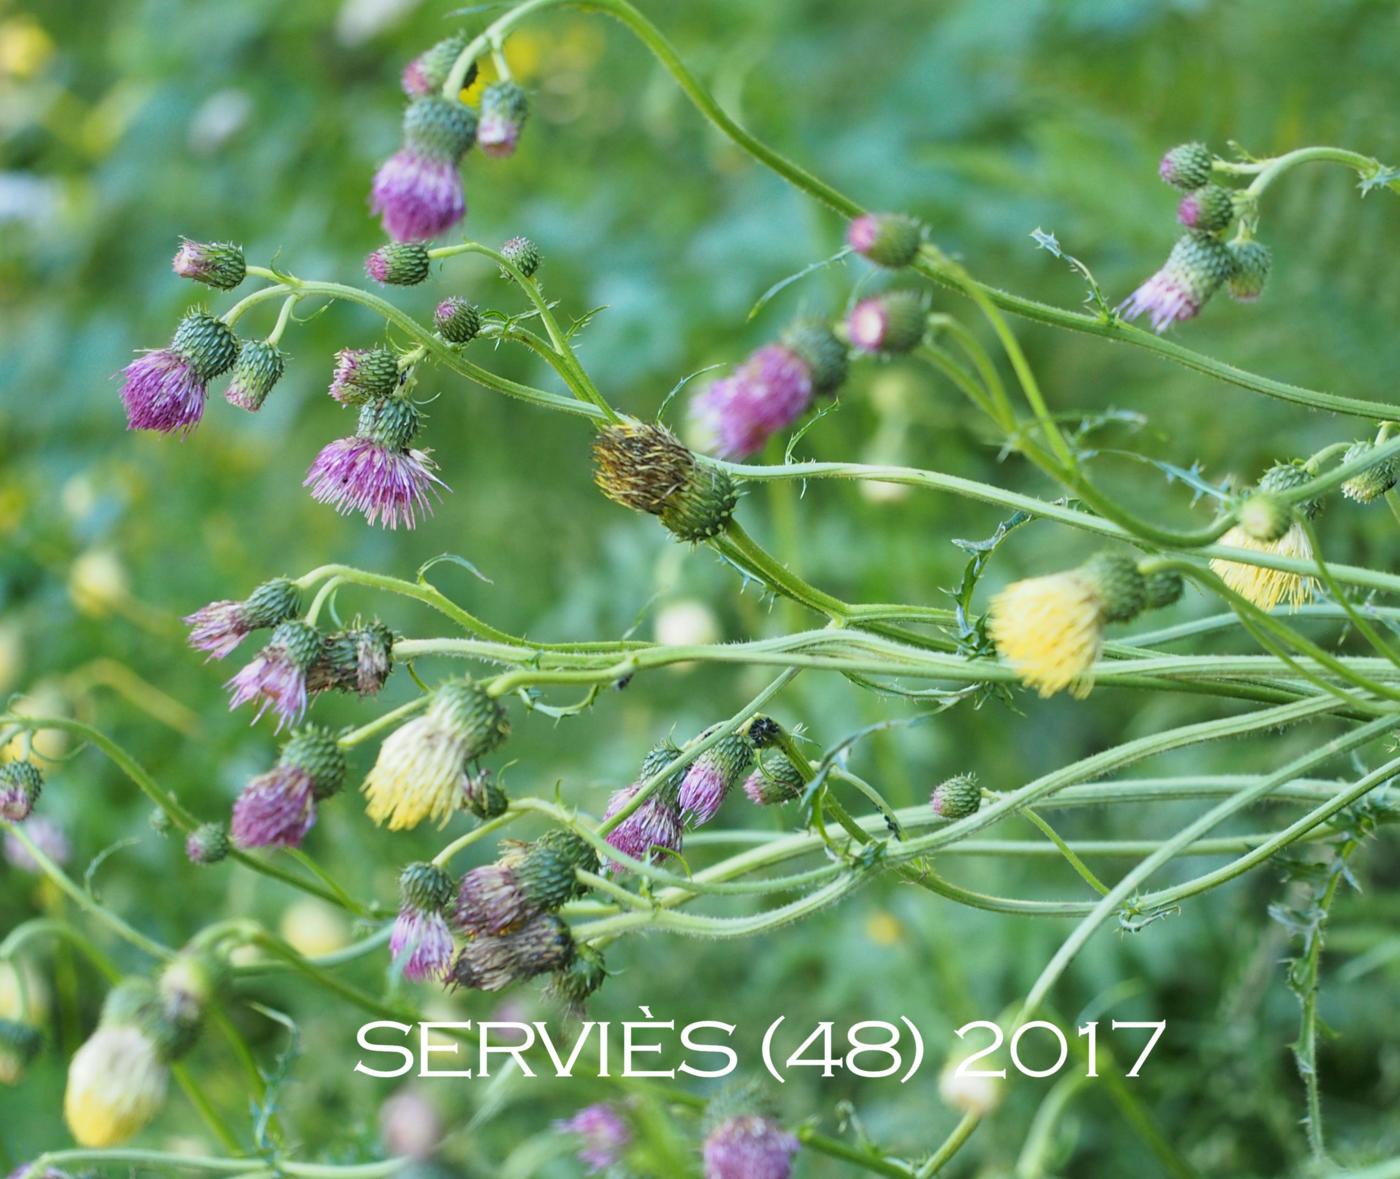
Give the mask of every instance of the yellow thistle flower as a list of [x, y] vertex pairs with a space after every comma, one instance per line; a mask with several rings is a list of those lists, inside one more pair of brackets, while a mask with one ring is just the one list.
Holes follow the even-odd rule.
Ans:
[[[1293, 610], [1309, 601], [1316, 589], [1312, 578], [1286, 571], [1250, 565], [1215, 557], [1209, 565], [1229, 588], [1262, 610], [1269, 611], [1285, 600]], [[1262, 540], [1252, 536], [1239, 525], [1232, 527], [1221, 538], [1221, 544], [1275, 555], [1311, 561], [1313, 551], [1306, 532], [1295, 521], [1275, 540]]]
[[159, 1111], [165, 1098], [169, 1070], [148, 1033], [133, 1023], [102, 1026], [79, 1048], [70, 1065], [64, 1108], [66, 1120], [76, 1141], [86, 1148], [104, 1148], [123, 1142], [143, 1128]]
[[462, 802], [464, 777], [468, 762], [491, 750], [508, 734], [509, 725], [499, 704], [471, 682], [452, 682], [438, 687], [426, 714], [400, 727], [382, 743], [376, 763], [364, 782], [368, 817], [392, 830], [413, 828], [428, 818], [443, 826]]

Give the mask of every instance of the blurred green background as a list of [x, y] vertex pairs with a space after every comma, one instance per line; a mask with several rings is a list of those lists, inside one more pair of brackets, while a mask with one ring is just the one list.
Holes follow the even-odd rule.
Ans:
[[[417, 532], [385, 534], [312, 503], [299, 484], [316, 449], [351, 425], [324, 393], [335, 350], [384, 338], [369, 314], [339, 306], [288, 333], [289, 373], [257, 418], [214, 400], [188, 441], [126, 433], [113, 376], [138, 348], [159, 347], [197, 293], [168, 270], [179, 237], [228, 238], [302, 276], [354, 282], [379, 235], [364, 196], [374, 165], [397, 144], [400, 65], [462, 22], [448, 4], [407, 0], [202, 5], [165, 0], [0, 2], [0, 690], [100, 724], [201, 815], [215, 819], [274, 752], [270, 730], [225, 711], [224, 670], [184, 649], [179, 614], [332, 560], [405, 576], [439, 552], [465, 555], [491, 582], [440, 565], [437, 583], [498, 626], [542, 639], [604, 638], [695, 625], [732, 640], [798, 626], [800, 615], [764, 602], [707, 550], [689, 551], [594, 493], [583, 427], [431, 371], [428, 440], [454, 493]], [[1203, 2], [710, 0], [645, 7], [725, 106], [757, 133], [871, 206], [910, 209], [981, 278], [1067, 306], [1083, 298], [1082, 283], [1029, 238], [1039, 226], [1088, 263], [1115, 300], [1158, 265], [1173, 241], [1173, 194], [1155, 178], [1161, 150], [1189, 137], [1263, 154], [1328, 142], [1395, 160], [1400, 12], [1392, 2]], [[525, 26], [508, 51], [535, 109], [515, 159], [467, 161], [468, 233], [491, 244], [523, 232], [540, 245], [546, 292], [571, 314], [607, 305], [581, 337], [582, 359], [615, 405], [649, 416], [684, 374], [740, 358], [800, 309], [834, 315], [870, 276], [862, 266], [831, 267], [790, 288], [750, 323], [747, 310], [771, 283], [836, 250], [842, 225], [714, 135], [638, 45], [603, 19], [559, 12]], [[817, 918], [752, 942], [628, 941], [614, 948], [597, 1018], [730, 1019], [750, 1064], [766, 1022], [913, 1018], [940, 1056], [964, 1020], [995, 1017], [1024, 993], [1069, 927], [964, 910], [883, 881]], [[1265, 912], [1285, 888], [1268, 868], [1133, 937], [1102, 933], [1054, 993], [1064, 1023], [1113, 991], [1115, 1017], [1170, 1020], [1135, 1093], [1201, 1175], [1274, 1176], [1302, 1167], [1302, 1093], [1289, 1055], [1297, 1004], [1282, 983], [1288, 938]], [[1361, 200], [1347, 172], [1299, 170], [1268, 194], [1261, 235], [1276, 252], [1271, 290], [1258, 307], [1216, 303], [1180, 339], [1226, 361], [1310, 386], [1386, 400], [1393, 380], [1400, 208], [1386, 193]], [[1367, 424], [1325, 417], [1214, 383], [1129, 349], [1022, 323], [1017, 327], [1057, 412], [1129, 410], [1142, 421], [1104, 433], [1104, 443], [1247, 480], [1274, 459], [1366, 433]], [[104, 902], [158, 938], [177, 944], [214, 919], [246, 912], [298, 938], [333, 943], [356, 932], [241, 869], [194, 869], [115, 769], [87, 750], [56, 767], [42, 807], [73, 843], [73, 873], [116, 843], [93, 880]], [[1356, 863], [1364, 888], [1339, 900], [1324, 972], [1322, 1090], [1335, 1156], [1356, 1162], [1400, 1154], [1400, 966], [1395, 841], [1383, 835]], [[833, 485], [752, 493], [741, 518], [812, 581], [851, 600], [945, 603], [966, 558], [949, 540], [989, 536], [1000, 514], [953, 498]], [[1090, 700], [965, 708], [863, 741], [854, 761], [899, 806], [963, 769], [999, 790], [1120, 740], [1227, 710], [1221, 703], [1098, 692]], [[654, 673], [563, 724], [518, 714], [507, 785], [596, 809], [664, 733], [686, 738], [742, 705], [764, 678], [726, 668]], [[1053, 489], [997, 450], [955, 391], [915, 364], [863, 365], [800, 455], [907, 462], [1049, 495]], [[302, 1156], [357, 1160], [377, 1152], [376, 1106], [392, 1088], [351, 1073], [357, 1012], [281, 980], [255, 993], [300, 1022], [300, 1050], [279, 1099]], [[526, 1081], [493, 1089], [445, 1080], [427, 1089], [458, 1133], [446, 1159], [469, 1176], [580, 1174], [571, 1158], [528, 1164], [551, 1120], [608, 1091], [580, 1082]], [[65, 1058], [91, 1027], [103, 988], [73, 956], [46, 949], [36, 958], [55, 1012], [53, 1044], [21, 1088], [0, 1090], [0, 1169], [69, 1140], [59, 1115]], [[929, 1065], [916, 1082], [797, 1079], [777, 1095], [784, 1115], [836, 1133], [847, 1101], [872, 1139], [898, 1153], [928, 1149], [954, 1125]], [[364, 896], [391, 902], [397, 868], [439, 846], [432, 832], [389, 835], [370, 827], [350, 792], [325, 808], [307, 848]], [[1088, 1087], [1061, 1118], [1050, 1163], [1065, 1175], [1167, 1174], [1101, 1087]], [[916, 707], [807, 674], [773, 708], [822, 744]], [[957, 1174], [1004, 1174], [1052, 1081], [1023, 1081], [959, 1159]], [[1306, 749], [1327, 726], [1158, 759], [1143, 772], [1248, 772]], [[1083, 888], [1062, 861], [961, 861], [956, 879], [1005, 895], [1079, 896]], [[520, 303], [488, 267], [457, 259], [396, 301], [422, 318], [448, 292], [510, 311]], [[1391, 568], [1395, 523], [1383, 512], [1337, 507], [1323, 523], [1330, 556]], [[1041, 523], [1019, 531], [998, 557], [992, 581], [1063, 564], [1089, 542]], [[1187, 497], [1144, 464], [1102, 459], [1099, 476], [1139, 510], [1190, 519]], [[1067, 835], [1159, 838], [1183, 824], [1191, 806], [1065, 815]], [[0, 865], [0, 931], [65, 905], [27, 873]], [[176, 1095], [142, 1144], [197, 1153], [212, 1149], [192, 1109]], [[218, 1041], [192, 1058], [221, 1109], [243, 1119], [246, 1099]], [[346, 591], [340, 612], [375, 611], [414, 637], [444, 632], [432, 614]], [[475, 358], [508, 375], [556, 387], [528, 356], [481, 347]], [[250, 1012], [241, 1018], [269, 1062], [287, 1045], [282, 1028]], [[482, 1017], [495, 1001], [423, 992], [432, 1010]], [[320, 719], [361, 724], [374, 706], [326, 700]], [[843, 1163], [804, 1154], [799, 1176], [855, 1174]], [[788, 824], [730, 802], [726, 823]], [[384, 985], [379, 957], [347, 973], [363, 986]], [[939, 291], [935, 303], [973, 322], [969, 308]], [[413, 685], [399, 672], [385, 701], [407, 699]], [[1209, 612], [1189, 594], [1176, 616]], [[124, 966], [149, 966], [116, 942]], [[507, 1001], [543, 1009], [527, 989]]]

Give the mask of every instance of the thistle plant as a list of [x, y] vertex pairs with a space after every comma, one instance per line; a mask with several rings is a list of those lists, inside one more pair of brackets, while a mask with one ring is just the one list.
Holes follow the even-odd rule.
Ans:
[[[325, 404], [356, 422], [297, 473], [312, 501], [375, 527], [411, 530], [436, 508], [467, 528], [471, 512], [447, 492], [469, 481], [470, 455], [433, 456], [425, 442], [464, 382], [577, 424], [572, 475], [716, 568], [735, 599], [754, 591], [775, 608], [729, 642], [668, 643], [608, 632], [549, 643], [505, 631], [419, 573], [335, 563], [244, 586], [187, 614], [188, 644], [211, 661], [262, 641], [227, 682], [230, 708], [249, 705], [265, 769], [222, 809], [204, 789], [171, 789], [88, 720], [9, 709], [0, 715], [0, 747], [59, 731], [93, 746], [169, 820], [168, 872], [261, 874], [357, 921], [346, 946], [309, 955], [253, 916], [212, 923], [167, 947], [71, 877], [41, 825], [54, 798], [81, 789], [69, 765], [15, 756], [0, 766], [0, 821], [13, 854], [74, 902], [73, 913], [20, 926], [0, 943], [0, 961], [27, 959], [30, 941], [95, 922], [145, 968], [125, 979], [81, 931], [71, 939], [112, 984], [95, 1029], [70, 1058], [64, 1117], [81, 1150], [55, 1148], [30, 1166], [173, 1165], [162, 1151], [118, 1148], [161, 1117], [172, 1077], [226, 1149], [209, 1171], [367, 1179], [397, 1173], [403, 1159], [301, 1160], [268, 1079], [298, 1066], [247, 1044], [234, 1013], [293, 1023], [251, 992], [260, 973], [293, 972], [306, 991], [375, 1019], [412, 1023], [447, 989], [488, 1013], [479, 994], [535, 986], [576, 1014], [633, 984], [608, 961], [633, 940], [644, 953], [701, 955], [713, 940], [798, 937], [802, 922], [882, 879], [931, 906], [1056, 920], [1053, 951], [1028, 991], [998, 1001], [996, 1029], [1047, 1018], [1066, 973], [1105, 926], [1138, 933], [1228, 884], [1304, 850], [1341, 865], [1314, 890], [1292, 979], [1302, 1010], [1297, 1052], [1313, 1163], [1326, 1164], [1316, 996], [1325, 917], [1380, 826], [1394, 819], [1400, 655], [1392, 633], [1400, 574], [1351, 563], [1323, 513], [1393, 509], [1400, 450], [1388, 404], [1285, 384], [1195, 352], [1183, 340], [1220, 290], [1285, 324], [1283, 298], [1263, 301], [1271, 258], [1262, 238], [1271, 188], [1314, 162], [1349, 168], [1367, 189], [1400, 187], [1394, 170], [1347, 148], [1300, 147], [1263, 159], [1188, 142], [1165, 153], [1158, 175], [1181, 192], [1167, 260], [1115, 310], [1089, 276], [1091, 312], [1043, 305], [977, 279], [930, 222], [904, 211], [872, 212], [740, 127], [629, 0], [568, 0], [568, 6], [615, 18], [649, 51], [710, 127], [814, 202], [846, 269], [833, 305], [789, 307], [674, 408], [663, 387], [622, 399], [590, 376], [572, 310], [547, 294], [552, 269], [525, 225], [478, 226], [468, 217], [464, 168], [480, 186], [531, 144], [530, 93], [508, 74], [507, 38], [567, 3], [527, 0], [425, 47], [402, 71], [402, 144], [365, 182], [387, 240], [365, 258], [366, 285], [299, 276], [230, 244], [182, 240], [172, 269], [214, 301], [186, 312], [167, 347], [143, 354], [121, 373], [120, 399], [129, 428], [184, 435], [202, 423], [210, 384], [226, 374], [231, 404], [257, 412], [299, 363], [291, 345], [309, 313], [348, 303], [383, 322], [380, 336], [347, 317]], [[874, 1142], [852, 1117], [833, 1120], [672, 1079], [610, 1086], [607, 1074], [587, 1078], [601, 1098], [559, 1123], [590, 1169], [784, 1179], [814, 1154], [878, 1175], [940, 1175], [1024, 1077], [980, 1087], [949, 1070], [936, 1087], [954, 1123], [929, 1139]], [[1172, 474], [1139, 498], [1113, 490], [1110, 458], [1035, 371], [1007, 315], [1119, 342], [1214, 380], [1320, 412], [1328, 441], [1311, 455], [1282, 454], [1248, 486], [1234, 472], [1200, 470], [1188, 439], [1140, 465]], [[807, 519], [786, 492], [827, 481], [891, 484], [999, 509], [1006, 518], [990, 541], [969, 543], [960, 586], [905, 602], [853, 601], [759, 539], [785, 503], [800, 537]], [[869, 754], [883, 731], [979, 710], [1089, 724], [1106, 692], [1195, 708], [1180, 724], [1144, 707], [1144, 727], [1026, 780], [1002, 781], [975, 763], [938, 766], [909, 805], [892, 805], [899, 768]], [[948, 421], [977, 426], [1002, 449], [1006, 486], [924, 466], [794, 458], [809, 429], [835, 447], [864, 443], [842, 427], [844, 406], [864, 396], [862, 375], [897, 361], [960, 398]], [[678, 664], [759, 675], [737, 712], [701, 694], [704, 724], [641, 735], [612, 728], [604, 693], [638, 689]], [[539, 779], [519, 733], [547, 721], [621, 751], [606, 790]], [[1061, 860], [1071, 883], [1052, 897], [1018, 895], [1019, 875], [985, 893], [948, 878], [946, 862], [970, 855]], [[339, 881], [318, 860], [322, 803], [338, 808], [398, 885], [366, 900], [379, 874]], [[1040, 812], [1103, 804], [1116, 816], [1167, 802], [1148, 839], [1065, 840]], [[1119, 777], [1121, 771], [1188, 746], [1219, 750], [1247, 743], [1252, 774], [1198, 779]], [[182, 1059], [214, 1039], [246, 1072], [251, 1102], [208, 1088]], [[0, 1080], [22, 1080], [41, 1032], [0, 1012]], [[880, 719], [833, 714], [793, 691], [795, 680], [853, 684]], [[1130, 1092], [1114, 1097], [1172, 1174], [1194, 1170]], [[550, 388], [505, 376], [495, 358], [508, 348], [534, 359]], [[1270, 802], [1260, 833], [1218, 835], [1232, 817]], [[1024, 556], [1023, 536], [1054, 533], [1056, 559]], [[1071, 1094], [1050, 1094], [1036, 1116], [1046, 1137]], [[394, 620], [336, 613], [338, 594]], [[1306, 732], [1303, 752], [1278, 752], [1280, 730]], [[433, 289], [426, 319], [407, 307], [419, 285]], [[1200, 853], [1227, 857], [1210, 872], [1187, 866]], [[334, 797], [356, 784], [365, 813]], [[341, 974], [373, 964], [364, 987]], [[542, 540], [520, 519], [519, 545]], [[1095, 856], [1131, 866], [1096, 872]], [[387, 105], [396, 63], [383, 63]]]

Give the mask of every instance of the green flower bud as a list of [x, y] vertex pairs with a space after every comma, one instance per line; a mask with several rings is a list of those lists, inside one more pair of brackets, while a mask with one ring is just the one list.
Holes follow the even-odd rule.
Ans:
[[314, 797], [319, 801], [338, 793], [342, 787], [348, 769], [345, 754], [334, 733], [327, 728], [312, 724], [295, 730], [282, 749], [279, 758], [280, 764], [302, 770], [311, 778]]
[[231, 243], [204, 243], [182, 238], [180, 247], [172, 262], [173, 271], [182, 277], [201, 282], [220, 290], [230, 290], [240, 285], [246, 275], [246, 264], [242, 247]]
[[1235, 194], [1230, 188], [1215, 184], [1208, 184], [1182, 197], [1178, 207], [1178, 219], [1183, 226], [1199, 231], [1214, 232], [1224, 229], [1235, 219]]
[[1101, 617], [1106, 622], [1128, 621], [1138, 616], [1146, 605], [1146, 584], [1135, 559], [1126, 555], [1112, 552], [1102, 552], [1092, 557], [1081, 567], [1081, 571], [1093, 579], [1098, 596], [1102, 602]]
[[481, 321], [478, 309], [463, 298], [452, 296], [439, 303], [435, 309], [434, 320], [438, 332], [448, 343], [463, 344], [470, 342], [480, 331]]
[[186, 359], [202, 381], [207, 381], [227, 371], [236, 361], [240, 348], [239, 341], [231, 328], [222, 320], [201, 309], [193, 309], [182, 318], [172, 338], [171, 349]]
[[1256, 240], [1237, 240], [1228, 244], [1234, 267], [1227, 284], [1228, 294], [1238, 302], [1254, 302], [1263, 294], [1271, 268], [1271, 252], [1267, 246]]
[[245, 342], [232, 369], [231, 383], [225, 393], [226, 401], [253, 413], [260, 409], [272, 389], [281, 378], [285, 368], [285, 358], [277, 347], [266, 340]]
[[757, 766], [744, 782], [743, 789], [750, 800], [759, 805], [775, 805], [785, 803], [799, 797], [805, 788], [803, 776], [779, 748], [764, 750], [759, 756]]
[[451, 901], [454, 891], [454, 883], [450, 874], [433, 863], [419, 862], [410, 864], [404, 869], [400, 877], [400, 891], [403, 902], [416, 909], [431, 912], [442, 912]]
[[405, 112], [403, 124], [404, 142], [409, 150], [426, 156], [457, 162], [474, 143], [477, 124], [476, 112], [460, 102], [436, 96], [425, 96], [412, 101]]
[[949, 820], [956, 820], [975, 813], [981, 805], [981, 791], [975, 774], [965, 773], [950, 778], [935, 787], [930, 797], [930, 806], [936, 815]]
[[846, 346], [838, 339], [823, 320], [806, 318], [793, 322], [782, 335], [782, 343], [800, 357], [808, 367], [814, 395], [832, 395], [844, 382], [848, 369], [848, 355]]
[[923, 228], [920, 222], [905, 214], [865, 214], [853, 220], [847, 229], [847, 244], [855, 251], [878, 265], [889, 268], [899, 268], [909, 265], [917, 255], [923, 236]]
[[[501, 246], [500, 254], [526, 278], [532, 277], [538, 269], [541, 262], [541, 257], [537, 248], [532, 241], [522, 236], [518, 236], [510, 239]], [[503, 267], [501, 273], [504, 278], [512, 277]]]
[[489, 820], [505, 813], [509, 806], [509, 797], [489, 770], [481, 770], [464, 777], [462, 807], [481, 820]]
[[[1353, 501], [1364, 504], [1372, 502], [1395, 486], [1400, 475], [1393, 459], [1384, 459], [1345, 481], [1341, 487], [1342, 493]], [[1374, 449], [1373, 442], [1362, 440], [1351, 445], [1344, 455], [1342, 463], [1349, 463], [1369, 455]]]
[[366, 273], [379, 284], [410, 286], [419, 284], [426, 280], [429, 274], [431, 260], [426, 246], [418, 242], [392, 242], [379, 247], [367, 256], [365, 264]]
[[737, 504], [737, 490], [726, 472], [698, 461], [689, 449], [665, 427], [629, 419], [602, 429], [594, 444], [595, 482], [608, 498], [623, 506], [656, 515], [678, 539], [696, 542], [715, 536], [725, 528]]
[[209, 822], [196, 827], [187, 837], [185, 847], [187, 859], [192, 863], [200, 865], [208, 865], [222, 861], [228, 856], [231, 846], [228, 833], [223, 823]]
[[1193, 142], [1174, 147], [1165, 154], [1159, 165], [1159, 174], [1163, 180], [1175, 187], [1188, 191], [1199, 189], [1211, 180], [1213, 155], [1203, 143]]
[[1181, 598], [1184, 586], [1181, 575], [1175, 571], [1165, 570], [1144, 575], [1145, 605], [1146, 609], [1157, 609], [1172, 605]]

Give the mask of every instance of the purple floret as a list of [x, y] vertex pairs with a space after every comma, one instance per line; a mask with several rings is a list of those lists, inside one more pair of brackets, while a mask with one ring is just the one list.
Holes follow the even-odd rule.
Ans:
[[208, 388], [189, 360], [169, 348], [147, 352], [123, 370], [122, 400], [126, 410], [129, 429], [155, 430], [166, 433], [187, 432], [195, 427], [201, 419]]
[[394, 451], [370, 439], [356, 436], [331, 442], [321, 451], [309, 469], [304, 485], [311, 488], [312, 497], [319, 502], [332, 504], [341, 514], [360, 511], [371, 525], [381, 521], [385, 527], [396, 528], [402, 523], [408, 529], [415, 526], [418, 512], [432, 514], [428, 491], [445, 486], [433, 473], [435, 465], [425, 452], [411, 449]]
[[271, 846], [298, 847], [315, 822], [316, 812], [313, 780], [307, 772], [292, 766], [280, 765], [252, 780], [234, 803], [230, 829], [234, 843], [243, 848]]
[[449, 159], [436, 158], [405, 148], [397, 152], [382, 164], [374, 179], [371, 192], [371, 207], [374, 212], [380, 214], [385, 231], [394, 239], [400, 241], [421, 241], [438, 236], [462, 219], [466, 211], [464, 188], [456, 163]]
[[723, 457], [745, 457], [760, 451], [773, 435], [788, 428], [806, 411], [812, 399], [812, 384], [809, 366], [793, 351], [780, 344], [770, 344], [756, 351], [729, 377], [714, 382], [695, 400], [694, 413], [710, 437], [715, 451]]
[[389, 947], [393, 961], [398, 962], [404, 955], [403, 974], [406, 979], [416, 982], [445, 976], [455, 949], [451, 931], [444, 917], [439, 913], [406, 904], [400, 911], [392, 928]]

